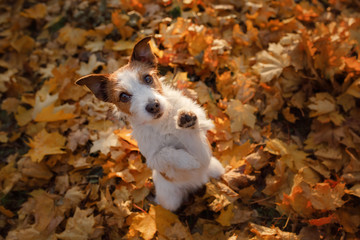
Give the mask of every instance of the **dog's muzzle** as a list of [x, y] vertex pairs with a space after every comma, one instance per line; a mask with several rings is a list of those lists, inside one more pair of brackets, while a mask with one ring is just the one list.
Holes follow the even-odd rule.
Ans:
[[157, 100], [153, 100], [151, 101], [147, 104], [145, 108], [147, 112], [153, 115], [155, 119], [159, 118], [163, 115], [162, 114], [159, 101]]

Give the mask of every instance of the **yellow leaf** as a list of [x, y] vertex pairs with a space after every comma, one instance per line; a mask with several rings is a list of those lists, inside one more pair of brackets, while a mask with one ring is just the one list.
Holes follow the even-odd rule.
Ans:
[[165, 209], [159, 205], [157, 206], [151, 206], [149, 211], [149, 215], [153, 217], [155, 220], [156, 226], [157, 232], [158, 230], [158, 235], [165, 239], [191, 239], [191, 236], [189, 232], [189, 229], [183, 225], [175, 214]]
[[45, 4], [40, 3], [38, 4], [37, 4], [31, 8], [23, 10], [25, 11], [20, 13], [22, 14], [21, 15], [28, 18], [36, 19], [40, 19], [45, 17], [47, 13], [47, 9]]
[[127, 41], [122, 40], [115, 42], [112, 47], [112, 50], [117, 51], [132, 50], [135, 44], [135, 43], [131, 41]]
[[72, 113], [75, 109], [76, 108], [72, 105], [66, 104], [56, 107], [52, 104], [42, 109], [36, 116], [34, 120], [38, 122], [51, 122], [55, 121], [66, 120], [74, 118], [75, 116], [77, 116]]
[[146, 213], [142, 213], [135, 215], [132, 219], [131, 224], [129, 228], [129, 231], [134, 230], [140, 232], [142, 237], [146, 240], [151, 239], [152, 239], [154, 235], [156, 232], [156, 224], [154, 219], [150, 214]]
[[225, 208], [221, 210], [219, 217], [215, 220], [218, 222], [223, 226], [229, 226], [231, 225], [231, 221], [234, 216], [233, 212], [233, 208], [234, 208], [233, 204], [230, 204], [225, 210]]
[[232, 100], [229, 104], [226, 110], [226, 112], [229, 116], [231, 121], [231, 131], [233, 132], [237, 132], [242, 130], [244, 126], [245, 125], [251, 128], [254, 128], [256, 120], [256, 118], [254, 114], [256, 112], [256, 108], [252, 106], [247, 104], [243, 104], [238, 100]]
[[64, 151], [60, 149], [64, 147], [64, 146], [66, 139], [65, 137], [61, 135], [57, 132], [49, 133], [44, 129], [42, 131], [37, 134], [34, 138], [30, 140], [28, 144], [31, 148], [27, 154], [24, 156], [29, 156], [33, 162], [40, 162], [43, 158], [45, 155], [62, 154], [67, 153]]
[[38, 91], [35, 98], [35, 103], [34, 110], [32, 114], [34, 120], [40, 122], [49, 122], [63, 120], [71, 119], [75, 117], [73, 113], [75, 109], [74, 105], [65, 104], [60, 106], [55, 107], [55, 102], [57, 101], [59, 94], [50, 95], [47, 91], [49, 89], [42, 88], [42, 90]]

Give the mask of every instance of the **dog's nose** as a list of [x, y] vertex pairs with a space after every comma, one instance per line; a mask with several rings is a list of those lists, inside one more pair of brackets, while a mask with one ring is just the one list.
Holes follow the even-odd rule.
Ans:
[[155, 114], [159, 113], [160, 109], [160, 105], [158, 101], [159, 100], [153, 100], [153, 101], [147, 104], [145, 108], [147, 112], [152, 113], [150, 114]]

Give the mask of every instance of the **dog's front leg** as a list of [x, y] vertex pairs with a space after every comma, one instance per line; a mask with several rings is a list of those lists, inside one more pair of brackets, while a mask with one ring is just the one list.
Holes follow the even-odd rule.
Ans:
[[200, 163], [191, 155], [183, 149], [176, 149], [172, 147], [168, 146], [164, 147], [157, 152], [148, 160], [147, 164], [150, 168], [155, 169], [161, 172], [165, 172], [171, 169], [188, 170], [200, 168]]

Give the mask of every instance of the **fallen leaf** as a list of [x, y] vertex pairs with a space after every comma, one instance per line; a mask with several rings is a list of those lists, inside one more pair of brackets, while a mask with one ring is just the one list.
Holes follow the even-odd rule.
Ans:
[[227, 114], [229, 115], [231, 122], [231, 131], [234, 132], [241, 131], [245, 125], [251, 128], [254, 128], [256, 120], [256, 118], [254, 114], [256, 112], [256, 108], [252, 106], [247, 104], [243, 104], [238, 100], [232, 100], [229, 104], [226, 110]]
[[71, 240], [76, 239], [81, 240], [85, 240], [89, 238], [90, 234], [94, 231], [95, 219], [92, 213], [92, 209], [81, 210], [81, 209], [77, 207], [75, 211], [74, 216], [68, 219], [65, 230], [61, 233], [55, 235], [60, 239]]
[[45, 17], [47, 13], [47, 8], [45, 4], [39, 3], [34, 6], [30, 8], [23, 10], [25, 11], [20, 14], [23, 16], [29, 18], [36, 19], [40, 19]]
[[31, 148], [27, 154], [24, 156], [29, 156], [33, 162], [41, 162], [44, 156], [48, 155], [57, 154], [62, 154], [67, 153], [61, 148], [64, 148], [65, 141], [66, 141], [65, 137], [64, 137], [57, 132], [48, 133], [44, 128], [42, 131], [37, 134], [34, 138], [30, 140], [28, 144]]

